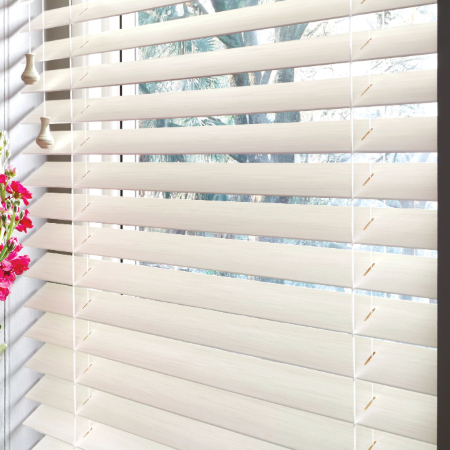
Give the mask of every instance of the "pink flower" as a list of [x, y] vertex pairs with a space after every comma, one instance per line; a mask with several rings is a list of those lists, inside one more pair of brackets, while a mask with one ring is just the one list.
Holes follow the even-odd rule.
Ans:
[[[10, 253], [6, 259], [9, 260], [13, 259], [13, 258], [17, 257], [18, 253], [23, 249], [23, 245], [19, 243], [18, 243], [17, 247]], [[3, 249], [3, 244], [0, 244], [0, 253]]]
[[26, 206], [29, 204], [28, 200], [32, 198], [32, 196], [31, 192], [26, 189], [20, 182], [12, 181], [11, 183], [6, 189], [8, 193], [12, 194], [13, 197], [17, 199], [22, 199]]
[[0, 266], [3, 271], [6, 272], [10, 272], [13, 268], [13, 266], [11, 262], [10, 262], [7, 257], [6, 259], [1, 262], [0, 261]]
[[8, 247], [11, 251], [14, 250], [17, 246], [18, 248], [19, 243], [16, 237], [12, 237], [7, 241], [7, 245]]
[[[26, 206], [32, 197], [31, 192], [24, 187], [19, 181], [12, 181], [8, 186], [8, 181], [17, 175], [17, 171], [14, 166], [10, 166], [6, 169], [4, 174], [0, 174], [0, 183], [2, 200], [0, 200], [0, 213], [2, 226], [8, 226], [8, 220], [13, 220], [14, 215], [17, 223], [16, 229], [20, 232], [27, 232], [27, 230], [33, 228], [33, 224], [29, 217], [29, 210], [20, 211], [20, 203], [16, 200], [22, 200]], [[13, 285], [17, 277], [29, 269], [30, 259], [28, 255], [18, 256], [23, 247], [15, 237], [11, 237], [4, 245], [0, 242], [0, 252], [4, 251], [8, 256], [0, 262], [0, 301], [5, 301], [9, 295]], [[5, 195], [5, 190], [9, 194]]]
[[0, 301], [6, 301], [6, 300], [10, 293], [10, 290], [7, 288], [1, 288], [0, 286]]
[[[27, 229], [29, 229], [33, 228], [33, 224], [31, 220], [28, 216], [29, 212], [30, 211], [26, 210], [24, 216], [17, 226], [16, 229], [18, 231], [27, 233]], [[20, 216], [16, 216], [16, 221], [18, 221]]]
[[9, 256], [8, 258], [0, 262], [0, 288], [10, 288], [10, 287], [14, 282], [16, 278], [16, 275], [12, 262], [8, 260]]
[[[10, 262], [12, 266], [13, 272], [18, 275], [20, 275], [24, 272], [30, 269], [29, 268], [30, 259], [28, 255], [23, 255], [25, 256], [17, 256], [14, 258], [10, 260]], [[12, 254], [10, 254], [7, 259], [9, 260], [9, 259]]]
[[[16, 238], [13, 238], [8, 241], [8, 244], [11, 240], [14, 245], [17, 243], [15, 250], [10, 253], [7, 258], [0, 262], [0, 300], [4, 301], [9, 294], [11, 287], [16, 279], [17, 275], [21, 275], [25, 271], [29, 269], [30, 259], [28, 255], [18, 256], [18, 254], [23, 247], [17, 242]], [[1, 250], [3, 246], [0, 246], [0, 252]]]

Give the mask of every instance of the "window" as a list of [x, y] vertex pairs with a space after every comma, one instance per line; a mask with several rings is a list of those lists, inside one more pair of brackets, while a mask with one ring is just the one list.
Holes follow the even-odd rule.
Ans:
[[436, 4], [411, 0], [384, 2], [310, 1], [207, 0], [184, 3], [150, 2], [85, 3], [41, 16], [41, 28], [117, 15], [113, 29], [95, 29], [95, 22], [73, 25], [71, 38], [47, 43], [36, 51], [38, 60], [70, 58], [71, 68], [47, 72], [28, 92], [72, 90], [72, 100], [48, 100], [29, 116], [25, 123], [37, 123], [44, 112], [56, 123], [70, 124], [70, 129], [54, 132], [55, 144], [46, 151], [32, 144], [26, 153], [70, 156], [71, 161], [46, 163], [31, 176], [28, 185], [70, 189], [69, 193], [47, 193], [32, 207], [32, 214], [52, 220], [31, 237], [27, 244], [50, 250], [30, 271], [30, 275], [48, 282], [27, 304], [46, 313], [26, 334], [46, 344], [26, 365], [45, 375], [26, 396], [42, 404], [24, 423], [46, 435], [41, 448], [136, 448], [298, 450], [394, 448], [404, 450], [436, 449], [437, 183]]

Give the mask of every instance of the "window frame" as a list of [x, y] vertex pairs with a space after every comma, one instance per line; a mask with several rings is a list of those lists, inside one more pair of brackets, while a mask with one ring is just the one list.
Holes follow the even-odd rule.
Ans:
[[450, 236], [448, 232], [450, 228], [450, 199], [448, 193], [450, 189], [450, 179], [448, 174], [450, 169], [450, 130], [448, 126], [450, 119], [450, 88], [448, 82], [450, 75], [450, 2], [445, 0], [438, 0], [438, 200], [439, 204], [438, 215], [438, 230], [444, 230], [438, 233], [438, 296], [441, 300], [438, 304], [438, 449], [442, 450], [450, 448], [450, 334], [450, 303], [446, 300], [450, 293], [450, 279], [448, 275], [450, 267]]

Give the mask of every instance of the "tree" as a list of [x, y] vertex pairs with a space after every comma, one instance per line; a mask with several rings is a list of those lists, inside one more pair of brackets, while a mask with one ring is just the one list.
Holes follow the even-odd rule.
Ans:
[[[144, 48], [139, 51], [142, 59], [237, 48], [273, 42], [283, 42], [301, 39], [308, 39], [348, 31], [348, 19], [338, 19], [311, 24], [301, 24], [260, 31], [253, 31]], [[324, 76], [348, 76], [348, 64], [327, 66], [296, 68], [268, 71], [158, 83], [140, 84], [140, 93], [145, 94], [178, 90], [195, 90], [283, 83], [313, 79]], [[153, 120], [140, 122], [142, 127], [201, 126], [220, 126], [271, 123], [288, 123], [315, 120], [349, 119], [349, 110], [331, 110], [327, 111], [294, 111], [272, 114], [257, 114], [226, 117], [210, 117], [169, 120]], [[262, 163], [300, 163], [304, 162], [341, 163], [350, 162], [349, 154], [328, 155], [288, 154], [212, 155], [149, 155], [141, 157], [141, 161], [156, 162], [207, 162]], [[206, 0], [168, 6], [139, 14], [140, 24], [182, 19], [190, 16], [217, 13], [244, 7], [251, 8], [268, 0]], [[349, 205], [349, 200], [335, 199], [223, 195], [172, 193], [152, 193], [151, 195], [169, 198], [199, 199], [213, 201], [240, 201], [336, 205]], [[408, 24], [411, 20], [428, 21], [435, 20], [433, 8], [426, 6], [412, 9], [385, 12], [365, 17], [367, 29]], [[410, 57], [366, 62], [366, 73], [389, 73], [421, 69], [428, 59], [423, 57]], [[402, 105], [354, 111], [356, 118], [405, 117], [425, 114], [423, 105]], [[427, 162], [434, 155], [389, 154], [385, 156], [387, 162]], [[400, 208], [423, 207], [436, 207], [429, 202], [420, 204], [404, 201], [389, 201], [385, 202], [371, 202], [372, 206], [383, 206]], [[292, 244], [347, 248], [346, 244], [299, 241], [288, 241]], [[256, 236], [256, 240], [275, 242], [289, 242], [286, 240]], [[410, 254], [412, 249], [388, 249], [397, 253]], [[382, 162], [384, 157], [380, 155], [369, 156], [373, 162]], [[369, 201], [357, 201], [354, 206], [369, 206]], [[219, 235], [226, 238], [243, 238], [230, 235]], [[211, 233], [194, 233], [200, 235], [214, 235]], [[262, 279], [265, 281], [282, 282], [278, 280]], [[178, 229], [177, 233], [189, 233]], [[360, 248], [370, 250], [370, 246]]]

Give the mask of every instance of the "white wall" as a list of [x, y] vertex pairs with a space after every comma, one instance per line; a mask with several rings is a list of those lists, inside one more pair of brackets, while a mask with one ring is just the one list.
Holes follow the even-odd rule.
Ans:
[[[44, 283], [21, 276], [14, 286], [12, 294], [0, 307], [0, 322], [2, 326], [0, 333], [0, 342], [6, 341], [9, 346], [0, 363], [0, 449], [11, 450], [30, 450], [41, 438], [40, 434], [20, 424], [38, 405], [25, 399], [24, 395], [39, 379], [40, 375], [22, 367], [24, 363], [41, 347], [39, 343], [22, 336], [39, 317], [41, 313], [22, 307], [29, 299]], [[22, 60], [28, 51], [28, 33], [19, 33], [28, 22], [28, 5], [15, 0], [0, 0], [0, 129], [8, 130], [12, 152], [12, 163], [17, 166], [21, 180], [25, 180], [32, 172], [44, 162], [45, 158], [37, 156], [33, 157], [22, 155], [23, 149], [34, 140], [38, 130], [37, 126], [21, 125], [23, 118], [42, 101], [42, 96], [37, 94], [20, 94], [21, 90], [24, 86], [20, 78], [23, 68]], [[30, 248], [25, 248], [33, 263], [43, 255], [43, 251]], [[40, 13], [42, 5], [41, 0], [35, 0], [31, 5], [32, 18]], [[32, 47], [36, 48], [43, 41], [41, 32], [34, 32], [32, 38]], [[42, 194], [42, 189], [34, 189], [35, 200]], [[35, 220], [36, 230], [43, 222]]]

